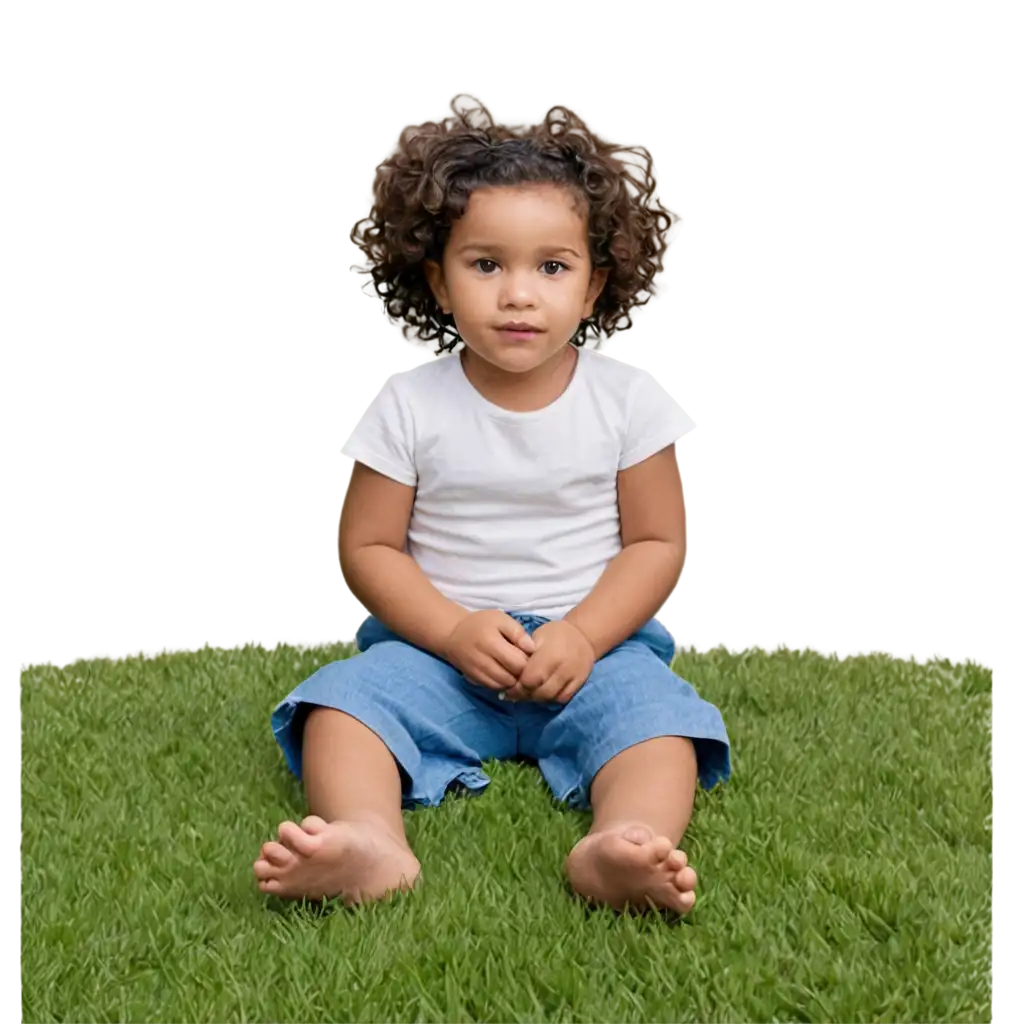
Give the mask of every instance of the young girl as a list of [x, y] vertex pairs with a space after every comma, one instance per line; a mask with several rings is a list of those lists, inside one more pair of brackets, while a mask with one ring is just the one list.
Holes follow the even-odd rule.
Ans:
[[[438, 341], [439, 360], [390, 376], [342, 450], [355, 461], [340, 521], [339, 550], [344, 581], [371, 614], [356, 633], [358, 655], [326, 665], [299, 685], [272, 713], [272, 726], [290, 769], [303, 780], [311, 816], [279, 827], [279, 842], [265, 843], [253, 867], [261, 892], [289, 898], [336, 896], [355, 903], [414, 886], [421, 866], [406, 840], [401, 808], [438, 804], [453, 785], [481, 791], [488, 783], [482, 760], [518, 756], [536, 763], [558, 802], [594, 812], [590, 833], [569, 852], [564, 868], [577, 894], [615, 909], [657, 907], [684, 913], [694, 905], [697, 875], [678, 846], [690, 818], [697, 781], [707, 789], [730, 774], [729, 742], [720, 712], [670, 669], [675, 639], [654, 617], [678, 581], [686, 557], [685, 509], [673, 442], [696, 425], [651, 374], [584, 347], [588, 323], [610, 333], [630, 326], [629, 309], [647, 302], [673, 217], [648, 205], [654, 186], [648, 151], [609, 145], [564, 107], [552, 107], [541, 126], [517, 129], [475, 122], [452, 101], [455, 118], [405, 128], [395, 153], [377, 168], [371, 217], [352, 228], [390, 317], [404, 319], [403, 335]], [[648, 165], [640, 182], [615, 151], [644, 153]]]

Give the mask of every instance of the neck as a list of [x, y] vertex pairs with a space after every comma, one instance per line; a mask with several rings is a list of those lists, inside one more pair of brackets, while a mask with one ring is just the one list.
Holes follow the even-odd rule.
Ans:
[[513, 374], [499, 369], [479, 358], [467, 347], [461, 351], [460, 358], [467, 379], [487, 400], [510, 411], [524, 412], [535, 411], [552, 403], [565, 391], [575, 372], [579, 354], [574, 345], [568, 343], [558, 354], [527, 373]]

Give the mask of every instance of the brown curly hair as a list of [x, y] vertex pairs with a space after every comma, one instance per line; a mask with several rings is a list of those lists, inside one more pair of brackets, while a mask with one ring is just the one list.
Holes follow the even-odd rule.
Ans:
[[[404, 128], [396, 151], [376, 168], [371, 215], [356, 222], [349, 237], [370, 260], [359, 272], [370, 274], [391, 320], [404, 320], [403, 336], [438, 341], [436, 355], [452, 350], [461, 339], [438, 305], [423, 272], [422, 261], [427, 258], [440, 263], [453, 221], [464, 215], [471, 194], [476, 188], [550, 182], [567, 188], [580, 215], [587, 219], [591, 268], [610, 267], [607, 282], [595, 303], [591, 321], [584, 321], [571, 342], [582, 348], [589, 324], [608, 335], [632, 326], [629, 309], [646, 304], [655, 290], [652, 278], [662, 269], [668, 229], [678, 217], [651, 197], [656, 184], [649, 152], [643, 147], [617, 147], [594, 134], [576, 114], [561, 105], [550, 108], [542, 124], [526, 128], [495, 125], [489, 111], [469, 94], [458, 94], [450, 103], [456, 117]], [[641, 178], [631, 165], [613, 155], [617, 152], [641, 154], [646, 158]], [[464, 95], [478, 105], [461, 111], [456, 103]]]

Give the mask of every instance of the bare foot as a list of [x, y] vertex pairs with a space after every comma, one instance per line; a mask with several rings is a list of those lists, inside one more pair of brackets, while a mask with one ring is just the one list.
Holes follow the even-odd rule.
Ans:
[[420, 863], [408, 848], [404, 846], [385, 828], [369, 822], [327, 822], [316, 816], [309, 816], [299, 825], [288, 820], [279, 826], [279, 842], [266, 842], [252, 868], [262, 892], [289, 899], [343, 896], [347, 904], [383, 898], [389, 890], [411, 889], [420, 871]]
[[667, 836], [656, 837], [650, 827], [637, 825], [586, 836], [571, 851], [566, 862], [566, 871], [575, 891], [594, 903], [606, 904], [617, 910], [624, 910], [627, 904], [633, 909], [666, 908], [681, 913], [687, 913], [694, 905], [697, 876], [693, 868], [688, 866], [685, 852], [674, 848]]

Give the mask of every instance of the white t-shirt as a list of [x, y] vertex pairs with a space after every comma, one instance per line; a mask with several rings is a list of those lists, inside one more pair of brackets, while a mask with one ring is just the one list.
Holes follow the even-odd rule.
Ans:
[[405, 549], [443, 595], [471, 611], [497, 609], [561, 618], [586, 597], [611, 559], [621, 551], [616, 474], [653, 455], [693, 428], [695, 423], [650, 373], [593, 350], [581, 348], [570, 384], [554, 402], [536, 411], [515, 413], [489, 402], [468, 380], [457, 352], [389, 377], [342, 449], [342, 453], [403, 484], [417, 487]]

